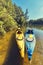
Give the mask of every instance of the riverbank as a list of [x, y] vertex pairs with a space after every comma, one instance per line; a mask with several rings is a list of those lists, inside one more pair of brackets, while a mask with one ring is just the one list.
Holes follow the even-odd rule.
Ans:
[[[2, 55], [0, 55], [0, 62], [1, 60], [0, 65], [2, 65], [4, 62], [5, 64], [4, 65], [5, 65], [8, 64], [6, 65], [12, 64], [10, 65], [18, 63], [21, 65], [30, 65], [29, 62], [27, 55], [27, 54], [26, 52], [24, 59], [24, 63], [22, 58], [21, 60], [21, 58], [19, 52], [19, 50], [17, 46], [14, 45], [16, 45], [15, 40], [15, 34], [14, 36], [15, 30], [12, 31], [11, 31], [7, 33], [6, 34], [4, 37], [0, 39], [0, 50], [1, 50], [0, 52], [1, 54], [1, 51], [3, 52], [2, 49], [3, 50], [4, 48], [6, 50], [5, 53], [2, 53]], [[36, 29], [34, 29], [34, 31], [36, 38], [36, 46], [33, 54], [32, 61], [31, 65], [43, 65], [43, 49], [42, 51], [43, 47], [43, 31]], [[16, 52], [15, 50], [16, 48]], [[8, 51], [9, 49], [9, 53]], [[6, 59], [6, 57], [7, 57], [7, 58]]]

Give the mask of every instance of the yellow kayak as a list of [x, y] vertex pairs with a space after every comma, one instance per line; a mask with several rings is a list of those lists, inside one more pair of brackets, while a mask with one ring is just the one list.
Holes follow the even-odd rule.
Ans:
[[20, 50], [21, 51], [19, 51], [22, 58], [24, 58], [24, 35], [22, 31], [18, 30], [17, 32], [16, 30], [16, 39], [18, 46]]

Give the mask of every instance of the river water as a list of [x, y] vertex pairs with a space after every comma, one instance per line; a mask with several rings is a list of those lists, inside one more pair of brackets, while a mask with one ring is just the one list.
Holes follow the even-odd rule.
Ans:
[[[43, 56], [43, 30], [34, 29], [35, 37], [36, 35], [37, 42], [39, 41], [39, 47], [38, 48], [39, 50], [42, 54]], [[37, 43], [37, 44], [38, 44], [38, 43]]]

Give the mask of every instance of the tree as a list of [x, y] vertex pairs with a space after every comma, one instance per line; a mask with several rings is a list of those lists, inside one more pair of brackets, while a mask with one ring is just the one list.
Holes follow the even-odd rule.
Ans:
[[[12, 14], [13, 6], [11, 2], [11, 0], [3, 0], [5, 1], [1, 0], [0, 1], [0, 21], [3, 21], [3, 27], [7, 32], [7, 30], [11, 30], [16, 27], [16, 22], [13, 18], [11, 14]], [[6, 6], [7, 6], [7, 7], [6, 8]]]
[[29, 14], [28, 9], [26, 9], [25, 16], [26, 21], [29, 19], [28, 12]]
[[[0, 21], [3, 21], [3, 25], [2, 26], [3, 26], [3, 28], [5, 31], [13, 30], [13, 28], [15, 28], [17, 26], [17, 23], [18, 25], [22, 26], [26, 21], [27, 18], [26, 18], [27, 17], [27, 9], [25, 15], [24, 12], [22, 11], [22, 8], [17, 6], [15, 3], [13, 5], [11, 0], [0, 0]], [[25, 16], [26, 15], [26, 16]]]
[[29, 19], [28, 12], [29, 14], [28, 9], [26, 9], [26, 11], [24, 15], [25, 19], [25, 21], [24, 25], [27, 26], [28, 24]]

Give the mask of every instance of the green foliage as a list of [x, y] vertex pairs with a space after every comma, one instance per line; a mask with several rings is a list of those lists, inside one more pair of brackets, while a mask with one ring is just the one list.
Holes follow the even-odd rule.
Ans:
[[[4, 0], [4, 1], [3, 0], [0, 0], [0, 26], [2, 26], [1, 30], [3, 28], [4, 31], [4, 29], [7, 31], [7, 30], [11, 30], [16, 27], [16, 22], [11, 15], [12, 12], [11, 11], [12, 11], [13, 8], [11, 6], [14, 6], [12, 5], [11, 0]], [[1, 23], [1, 21], [3, 21], [3, 24]], [[9, 9], [8, 9], [9, 8]], [[9, 11], [8, 10], [9, 10]], [[11, 12], [11, 13], [10, 12]]]
[[14, 4], [14, 11], [15, 15], [14, 18], [18, 24], [18, 25], [22, 26], [25, 22], [26, 21], [25, 18], [24, 12], [23, 12], [21, 7], [17, 7], [15, 3]]
[[3, 29], [1, 30], [5, 32], [6, 31], [13, 30], [17, 25], [17, 24], [21, 26], [26, 22], [26, 21], [25, 17], [26, 19], [24, 12], [23, 12], [21, 7], [19, 7], [14, 3], [13, 5], [11, 0], [0, 0], [0, 27], [1, 25], [0, 29]]
[[16, 22], [9, 14], [6, 19], [5, 21], [4, 19], [4, 23], [3, 26], [6, 31], [7, 31], [11, 30], [15, 28], [17, 23]]
[[35, 28], [43, 29], [43, 18], [41, 18], [34, 20], [30, 20], [28, 23], [29, 26]]
[[4, 21], [0, 21], [0, 35], [5, 35], [6, 32], [5, 31], [3, 27], [2, 28], [3, 22]]

